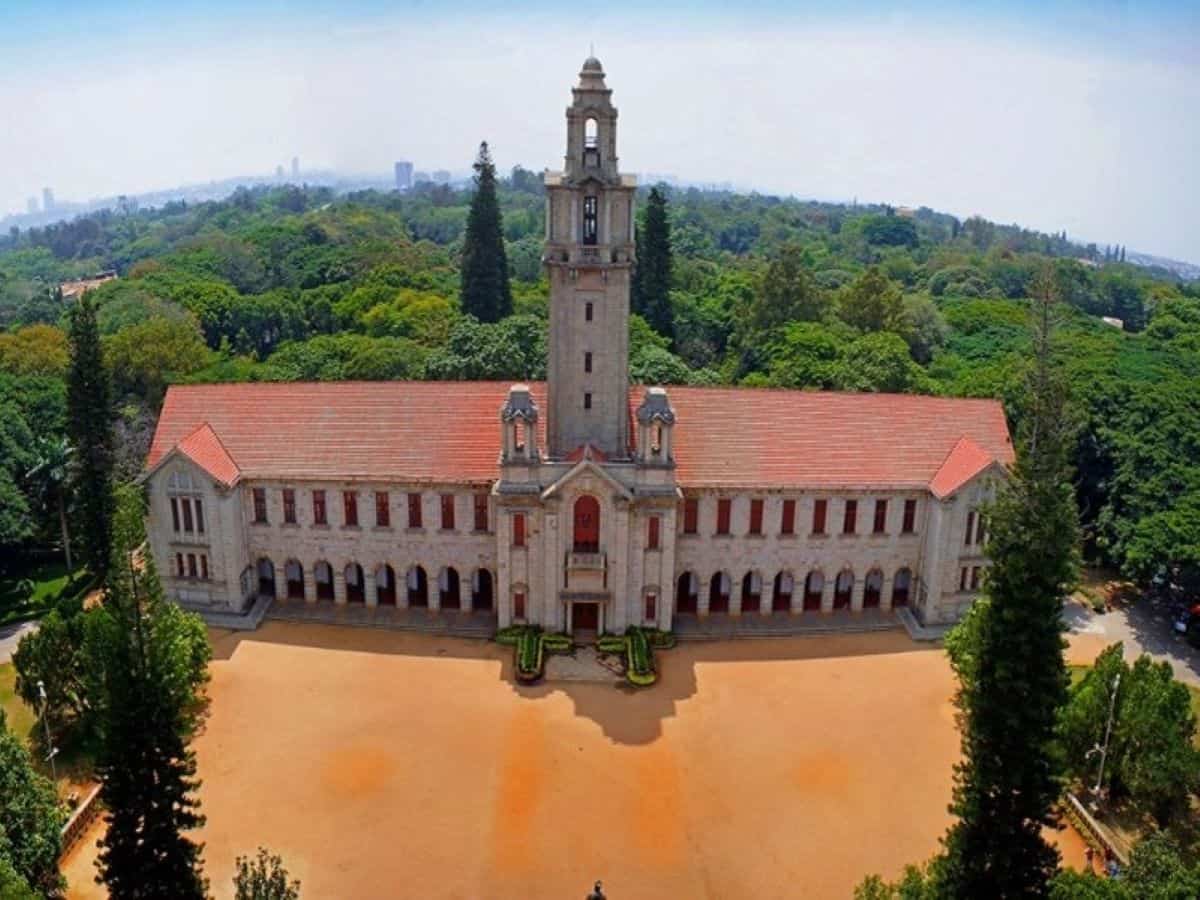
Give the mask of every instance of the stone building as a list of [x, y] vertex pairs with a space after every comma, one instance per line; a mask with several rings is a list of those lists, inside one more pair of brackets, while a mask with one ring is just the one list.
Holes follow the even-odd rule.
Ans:
[[907, 605], [926, 624], [953, 621], [974, 601], [984, 567], [982, 506], [1014, 457], [1002, 408], [992, 400], [730, 388], [629, 386], [627, 321], [634, 250], [634, 180], [618, 171], [615, 110], [599, 60], [587, 59], [567, 111], [567, 154], [562, 172], [547, 172], [545, 263], [550, 281], [549, 366], [546, 384], [392, 382], [187, 385], [169, 388], [148, 459], [149, 542], [170, 595], [192, 608], [238, 612], [263, 594], [296, 603], [453, 610], [573, 632], [618, 631], [633, 623], [672, 629], [676, 616], [797, 617]]

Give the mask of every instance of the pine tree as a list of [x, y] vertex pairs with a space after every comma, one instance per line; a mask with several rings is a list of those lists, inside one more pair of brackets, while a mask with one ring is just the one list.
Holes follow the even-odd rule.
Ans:
[[72, 310], [70, 317], [70, 363], [67, 380], [68, 432], [75, 450], [75, 462], [72, 487], [80, 513], [81, 526], [79, 537], [85, 562], [93, 573], [102, 576], [106, 573], [110, 556], [113, 510], [112, 487], [111, 483], [114, 459], [111, 413], [111, 389], [109, 375], [103, 359], [95, 307], [85, 294]]
[[956, 772], [952, 811], [958, 818], [944, 840], [945, 856], [937, 862], [941, 894], [948, 897], [1044, 898], [1058, 865], [1058, 853], [1042, 836], [1043, 829], [1054, 824], [1053, 808], [1060, 795], [1063, 764], [1054, 742], [1059, 709], [1065, 703], [1068, 680], [1064, 664], [1061, 614], [1062, 598], [1077, 576], [1077, 512], [1067, 465], [1069, 437], [1064, 395], [1051, 353], [1053, 295], [1050, 279], [1042, 276], [1034, 292], [1034, 359], [1029, 381], [1021, 448], [1011, 480], [1001, 488], [990, 514], [988, 552], [993, 562], [986, 579], [986, 611], [972, 623], [978, 630], [969, 676], [963, 678], [958, 698], [963, 756]]
[[136, 492], [127, 488], [121, 496], [114, 525], [114, 547], [103, 606], [88, 615], [85, 643], [100, 745], [97, 767], [108, 827], [100, 846], [98, 882], [104, 882], [113, 898], [204, 898], [208, 890], [201, 866], [201, 847], [183, 834], [204, 824], [195, 793], [199, 786], [194, 755], [188, 747], [210, 651], [202, 621], [165, 599], [150, 554], [137, 558], [136, 549], [144, 538], [142, 500]]
[[644, 317], [657, 333], [674, 340], [674, 326], [670, 295], [672, 271], [672, 253], [666, 195], [656, 187], [651, 189], [644, 217], [644, 222], [637, 235], [637, 265], [633, 303], [634, 312]]
[[462, 310], [483, 322], [496, 322], [512, 313], [512, 300], [502, 224], [502, 217], [496, 192], [496, 174], [487, 143], [482, 142], [474, 165], [476, 190], [471, 202], [462, 252], [460, 297]]

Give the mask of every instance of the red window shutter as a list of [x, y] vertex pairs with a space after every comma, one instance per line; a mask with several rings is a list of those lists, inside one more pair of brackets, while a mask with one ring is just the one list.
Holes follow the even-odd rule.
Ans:
[[455, 527], [454, 504], [454, 496], [451, 494], [443, 494], [441, 497], [441, 528], [444, 530], [453, 530]]
[[[253, 496], [255, 521], [264, 524], [267, 520], [265, 489], [259, 488], [253, 488]], [[185, 504], [184, 509], [185, 529], [191, 531], [190, 517], [190, 504]]]
[[344, 505], [344, 521], [346, 526], [358, 526], [357, 509], [357, 496], [355, 492], [348, 491], [343, 493]]
[[795, 521], [796, 501], [793, 499], [785, 499], [782, 504], [781, 523], [780, 533], [786, 535], [790, 535], [795, 533]]
[[390, 515], [389, 496], [387, 492], [376, 492], [375, 496], [376, 512], [376, 523], [378, 527], [390, 527]]
[[826, 524], [827, 500], [823, 499], [818, 499], [814, 501], [813, 522], [813, 526], [812, 530], [814, 534], [821, 535], [825, 534]]
[[912, 499], [905, 500], [903, 524], [902, 528], [904, 533], [912, 533], [915, 529], [916, 500]]
[[313, 502], [314, 524], [321, 525], [327, 524], [325, 497], [325, 491], [316, 489], [313, 493]]
[[757, 535], [762, 533], [762, 525], [764, 501], [760, 498], [751, 499], [749, 533]]
[[684, 534], [696, 534], [698, 529], [698, 500], [695, 498], [686, 498], [684, 502]]
[[488, 494], [476, 494], [474, 500], [474, 530], [478, 532], [484, 532], [488, 531]]
[[731, 500], [726, 498], [720, 498], [718, 502], [717, 529], [717, 534], [726, 535], [730, 533]]
[[886, 521], [888, 500], [884, 499], [877, 499], [875, 502], [873, 531], [878, 534], [886, 532]]
[[648, 549], [658, 549], [660, 540], [660, 518], [657, 516], [651, 516], [647, 522], [647, 545]]
[[295, 497], [293, 489], [283, 489], [282, 495], [284, 510], [284, 519], [285, 523], [292, 524], [296, 523]]
[[513, 598], [513, 612], [514, 618], [521, 619], [525, 619], [525, 594], [522, 592], [515, 592]]
[[646, 595], [645, 602], [645, 615], [644, 617], [646, 621], [652, 621], [656, 620], [656, 602], [657, 598], [655, 594], [651, 593]]
[[418, 493], [408, 493], [408, 528], [422, 528], [422, 512], [421, 495]]
[[857, 500], [846, 500], [844, 510], [843, 533], [848, 534], [852, 534], [856, 532], [857, 505]]
[[525, 520], [525, 515], [522, 513], [516, 513], [513, 517], [513, 546], [525, 546], [526, 541]]

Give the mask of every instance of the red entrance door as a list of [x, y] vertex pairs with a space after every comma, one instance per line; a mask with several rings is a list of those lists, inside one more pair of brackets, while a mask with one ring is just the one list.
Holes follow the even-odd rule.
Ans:
[[598, 603], [574, 603], [572, 613], [572, 625], [574, 631], [585, 630], [597, 631], [599, 626]]
[[573, 537], [574, 551], [580, 553], [596, 553], [599, 549], [599, 524], [600, 512], [598, 500], [590, 495], [584, 495], [577, 500], [574, 506], [574, 524]]

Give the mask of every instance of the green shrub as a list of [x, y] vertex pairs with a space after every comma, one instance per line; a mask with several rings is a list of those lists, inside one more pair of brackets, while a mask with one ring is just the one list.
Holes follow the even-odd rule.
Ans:
[[573, 646], [572, 638], [568, 635], [559, 633], [560, 634], [547, 634], [542, 636], [543, 647], [546, 652], [563, 652], [570, 651]]
[[498, 644], [509, 646], [513, 646], [517, 645], [521, 637], [528, 627], [523, 625], [513, 625], [501, 629], [495, 634], [495, 639]]
[[600, 637], [596, 644], [597, 648], [601, 653], [614, 654], [624, 654], [626, 651], [626, 638], [622, 636], [610, 635], [605, 635]]

